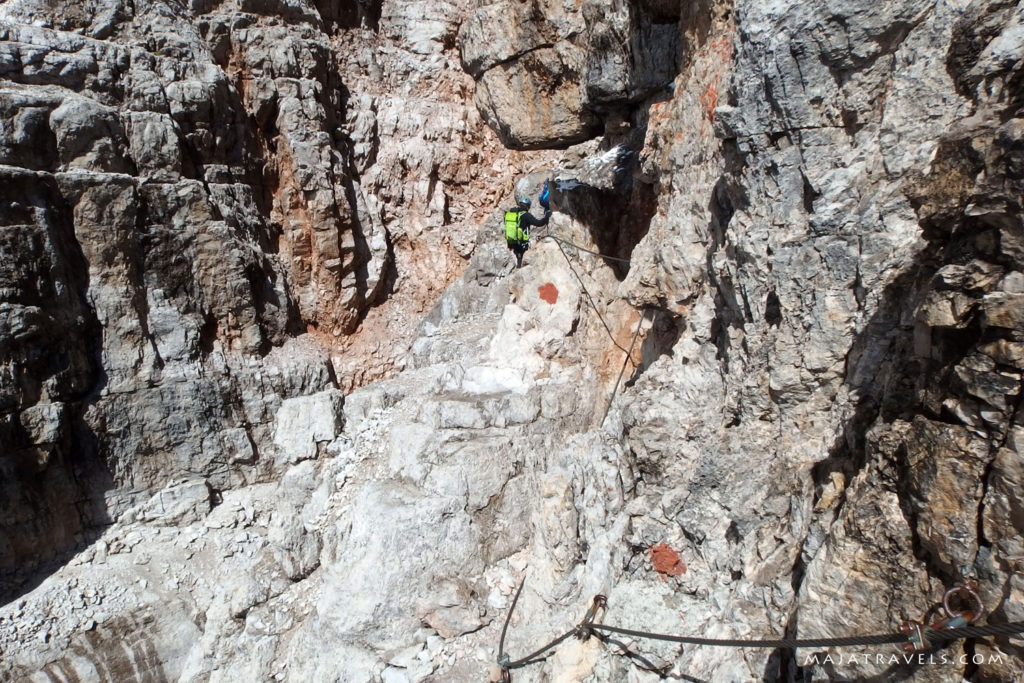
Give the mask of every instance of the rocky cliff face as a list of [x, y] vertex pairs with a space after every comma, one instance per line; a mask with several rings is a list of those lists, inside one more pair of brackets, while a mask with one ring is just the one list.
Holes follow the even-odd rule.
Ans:
[[[144, 494], [178, 476], [197, 476], [216, 491], [273, 477], [287, 457], [274, 440], [276, 414], [284, 400], [339, 387], [350, 388], [389, 371], [409, 345], [418, 315], [460, 271], [482, 217], [463, 194], [471, 179], [489, 175], [497, 193], [513, 165], [480, 167], [481, 156], [497, 149], [460, 93], [467, 81], [444, 42], [457, 17], [425, 29], [414, 46], [379, 29], [408, 30], [402, 20], [369, 8], [200, 4], [183, 13], [169, 4], [85, 4], [72, 10], [19, 2], [4, 8], [3, 172], [10, 190], [3, 207], [4, 282], [3, 393], [5, 461], [4, 569], [27, 567], [75, 541], [74, 534], [119, 515], [125, 495]], [[382, 82], [376, 56], [394, 45], [387, 76], [407, 92]], [[408, 86], [439, 73], [447, 87]]]
[[[482, 680], [493, 674], [498, 639], [518, 581], [527, 578], [505, 645], [514, 659], [573, 626], [596, 593], [608, 595], [606, 622], [629, 628], [716, 637], [820, 636], [891, 632], [966, 577], [977, 579], [990, 623], [1023, 619], [1020, 384], [1024, 365], [1024, 227], [1021, 223], [1021, 6], [1001, 1], [782, 4], [716, 1], [456, 2], [89, 2], [67, 7], [22, 0], [0, 6], [0, 252], [0, 460], [3, 603], [0, 607], [0, 672], [28, 680]], [[1022, 676], [1019, 638], [957, 642], [921, 665], [896, 662], [897, 648], [792, 652], [567, 640], [549, 660], [514, 672], [515, 680], [774, 680], [884, 677], [924, 681], [1007, 680]], [[499, 213], [517, 192], [535, 195], [543, 178], [554, 180], [552, 239], [535, 238], [523, 269], [515, 271], [499, 235]]]

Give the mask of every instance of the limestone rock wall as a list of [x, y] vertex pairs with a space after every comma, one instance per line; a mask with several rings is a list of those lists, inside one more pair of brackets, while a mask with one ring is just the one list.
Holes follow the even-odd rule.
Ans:
[[[338, 217], [325, 223], [314, 261], [339, 252], [344, 216], [340, 153], [321, 136], [328, 120], [322, 104], [311, 104], [302, 137], [286, 140], [281, 158], [269, 155], [241, 95], [199, 36], [200, 27], [162, 3], [80, 7], [67, 15], [55, 7], [18, 3], [4, 7], [4, 103], [5, 259], [42, 271], [18, 273], [3, 294], [9, 325], [1, 342], [5, 372], [5, 426], [4, 482], [13, 512], [4, 521], [5, 569], [26, 568], [84, 538], [74, 533], [116, 519], [127, 499], [185, 475], [205, 478], [212, 492], [267, 477], [279, 456], [269, 442], [281, 400], [335, 385], [324, 350], [294, 340], [304, 321], [342, 320], [346, 304], [321, 313], [303, 304], [303, 283], [275, 253], [311, 252], [310, 241], [274, 218], [290, 189], [270, 188], [276, 168], [291, 163], [313, 167], [324, 177], [320, 156], [337, 158], [338, 187], [323, 184], [321, 196], [310, 188], [308, 205]], [[278, 115], [285, 125], [301, 115], [297, 89]], [[309, 268], [296, 261], [294, 273], [308, 275]]]
[[352, 141], [359, 191], [373, 220], [384, 228], [391, 259], [382, 271], [388, 288], [380, 304], [368, 310], [355, 333], [335, 338], [332, 357], [342, 386], [351, 388], [399, 370], [419, 325], [446, 287], [461, 275], [476, 245], [478, 231], [496, 209], [508, 203], [516, 174], [552, 163], [550, 152], [527, 155], [507, 151], [485, 125], [472, 101], [473, 81], [460, 67], [456, 36], [471, 9], [466, 2], [407, 2], [378, 3], [371, 17], [335, 33], [332, 41], [349, 94], [349, 113], [345, 128]]
[[670, 88], [678, 69], [680, 33], [689, 27], [677, 3], [646, 3], [635, 0], [589, 0], [582, 2], [535, 1], [522, 3], [481, 3], [458, 31], [463, 68], [476, 79], [475, 103], [506, 146], [518, 149], [533, 149], [579, 143], [600, 133], [606, 120], [619, 115], [652, 94]]
[[[607, 622], [629, 628], [720, 637], [823, 636], [886, 632], [925, 613], [957, 581], [976, 578], [991, 622], [1022, 619], [1020, 492], [1021, 270], [1021, 6], [994, 0], [808, 3], [624, 0], [494, 2], [195, 2], [191, 5], [84, 3], [64, 13], [24, 0], [4, 5], [0, 151], [4, 178], [0, 415], [8, 593], [0, 621], [0, 673], [18, 680], [484, 680], [493, 676], [502, 624], [520, 581], [526, 580], [505, 645], [514, 659], [574, 626], [596, 593], [608, 596]], [[1019, 638], [956, 643], [923, 664], [900, 663], [899, 649], [740, 651], [636, 641], [606, 644], [568, 639], [550, 659], [514, 672], [515, 680], [649, 681], [661, 676], [703, 680], [1012, 680], [1022, 675]], [[513, 191], [533, 195], [550, 178], [556, 212], [517, 271], [495, 231]], [[45, 551], [76, 550], [41, 573]]]
[[[284, 400], [339, 387], [351, 388], [393, 371], [414, 337], [417, 318], [463, 269], [484, 213], [465, 188], [481, 174], [490, 177], [489, 202], [505, 191], [520, 160], [506, 158], [465, 97], [468, 78], [457, 66], [452, 38], [458, 24], [457, 6], [437, 7], [435, 23], [406, 26], [424, 4], [355, 8], [304, 3], [195, 3], [187, 8], [161, 2], [76, 4], [73, 10], [44, 3], [18, 2], [2, 8], [2, 171], [8, 192], [2, 209], [5, 325], [1, 330], [4, 465], [3, 569], [28, 571], [55, 553], [87, 541], [92, 529], [118, 516], [125, 490], [144, 496], [179, 476], [204, 477], [214, 492], [268, 478], [288, 457], [276, 418]], [[431, 77], [441, 71], [444, 88]]]

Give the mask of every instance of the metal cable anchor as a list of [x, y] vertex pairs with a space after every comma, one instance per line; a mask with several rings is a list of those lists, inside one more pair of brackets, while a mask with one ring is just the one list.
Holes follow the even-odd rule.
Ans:
[[[903, 646], [906, 651], [912, 653], [927, 651], [933, 649], [928, 632], [960, 628], [973, 623], [984, 614], [984, 604], [977, 592], [978, 584], [973, 580], [968, 580], [962, 585], [956, 586], [946, 591], [941, 602], [932, 606], [920, 622], [908, 621], [899, 626], [898, 631], [907, 634], [909, 640]], [[973, 602], [975, 609], [956, 610], [951, 607], [950, 600], [955, 596], [962, 602]], [[940, 611], [944, 612], [945, 616], [929, 623], [933, 614]]]
[[582, 620], [574, 630], [574, 635], [582, 640], [587, 640], [593, 634], [592, 626], [599, 611], [603, 611], [606, 607], [607, 601], [606, 595], [599, 594], [594, 597], [593, 602]]

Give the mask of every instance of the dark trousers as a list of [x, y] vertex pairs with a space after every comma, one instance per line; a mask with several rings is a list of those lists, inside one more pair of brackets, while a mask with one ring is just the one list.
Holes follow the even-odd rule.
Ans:
[[507, 240], [508, 248], [515, 254], [517, 263], [516, 267], [521, 269], [523, 255], [529, 247], [529, 243], [515, 240]]

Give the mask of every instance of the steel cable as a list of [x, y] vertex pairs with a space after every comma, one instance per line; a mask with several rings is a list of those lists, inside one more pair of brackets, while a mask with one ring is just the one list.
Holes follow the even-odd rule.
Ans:
[[899, 633], [832, 638], [798, 639], [717, 639], [661, 634], [634, 630], [600, 624], [591, 624], [591, 629], [642, 638], [698, 645], [735, 647], [782, 648], [843, 646], [903, 643], [907, 642], [907, 634]]
[[514, 661], [507, 662], [503, 668], [511, 670], [523, 667], [536, 662], [541, 655], [557, 646], [566, 639], [576, 633], [575, 628], [558, 637], [532, 653], [524, 657]]
[[931, 642], [946, 642], [963, 638], [969, 638], [994, 635], [1012, 635], [1024, 633], [1024, 622], [1010, 622], [1001, 624], [991, 624], [980, 626], [968, 626], [938, 630], [930, 629], [925, 629], [925, 637]]
[[555, 647], [567, 638], [577, 632], [575, 628], [556, 638], [537, 650], [526, 656], [513, 661], [505, 654], [504, 647], [508, 626], [525, 584], [525, 577], [524, 577], [515, 595], [503, 626], [500, 639], [497, 664], [504, 670], [517, 669], [532, 663], [542, 654]]
[[596, 302], [593, 298], [586, 286], [582, 278], [573, 266], [571, 260], [562, 247], [560, 243], [556, 240], [556, 245], [566, 260], [570, 269], [579, 282], [582, 290], [586, 295], [590, 303], [614, 345], [621, 350], [628, 353], [616, 340], [614, 335], [597, 306]]
[[508, 613], [502, 629], [499, 645], [498, 660], [500, 664], [505, 657], [504, 652], [504, 646], [507, 630], [513, 613], [525, 584], [525, 575], [516, 593]]
[[602, 425], [606, 419], [613, 402], [620, 383], [632, 354], [632, 352], [644, 321], [646, 312], [642, 311], [634, 334], [631, 343], [624, 359], [623, 364], [612, 391], [609, 397], [608, 403], [604, 412], [601, 423]]
[[[580, 624], [525, 657], [512, 661], [504, 654], [504, 641], [508, 624], [522, 588], [521, 584], [505, 622], [500, 641], [498, 664], [506, 672], [540, 661], [539, 657], [549, 651], [571, 636], [575, 635], [585, 638], [591, 634], [603, 641], [608, 642], [608, 636], [601, 633], [613, 633], [643, 639], [657, 640], [695, 645], [727, 647], [789, 649], [805, 647], [837, 647], [867, 645], [900, 644], [913, 645], [913, 640], [909, 632], [824, 638], [738, 639], [721, 639], [671, 635], [623, 628], [593, 622], [598, 598], [603, 601], [603, 595], [595, 599], [595, 606]], [[1000, 635], [1014, 635], [1024, 633], [1024, 621], [978, 626], [970, 625], [956, 628], [934, 629], [926, 626], [920, 627], [924, 639], [933, 646], [960, 639]], [[625, 650], [625, 644], [614, 641]]]
[[[588, 625], [590, 629], [641, 638], [710, 646], [773, 648], [821, 647], [890, 644], [908, 642], [908, 633], [896, 633], [826, 638], [786, 639], [715, 639], [685, 636], [679, 636], [641, 631], [595, 623]], [[1003, 624], [995, 624], [944, 629], [925, 628], [925, 638], [930, 642], [941, 643], [960, 639], [996, 635], [1011, 635], [1024, 633], [1024, 622], [1011, 622]]]
[[563, 244], [569, 245], [581, 251], [595, 255], [605, 259], [623, 263], [630, 264], [630, 260], [606, 255], [596, 251], [585, 248], [572, 242], [548, 233], [539, 237], [538, 241], [542, 239], [551, 239]]

